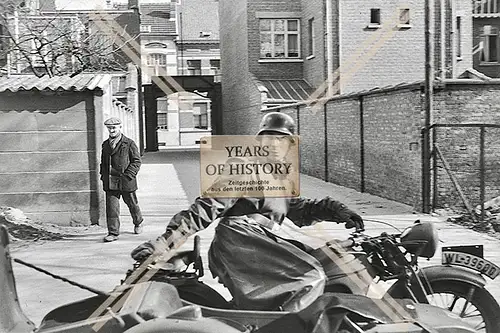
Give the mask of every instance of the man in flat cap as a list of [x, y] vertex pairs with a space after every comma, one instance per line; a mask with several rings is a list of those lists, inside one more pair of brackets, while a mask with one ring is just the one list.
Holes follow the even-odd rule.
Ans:
[[120, 198], [121, 196], [128, 207], [133, 220], [135, 234], [140, 234], [142, 231], [142, 225], [143, 219], [136, 194], [137, 188], [138, 190], [136, 177], [141, 165], [141, 157], [137, 146], [133, 140], [125, 136], [122, 132], [122, 123], [119, 118], [113, 117], [106, 120], [103, 124], [107, 127], [109, 134], [109, 138], [103, 142], [100, 169], [100, 173], [103, 184], [103, 188], [106, 193], [106, 214], [108, 234], [104, 239], [105, 242], [111, 242], [118, 239], [120, 228]]

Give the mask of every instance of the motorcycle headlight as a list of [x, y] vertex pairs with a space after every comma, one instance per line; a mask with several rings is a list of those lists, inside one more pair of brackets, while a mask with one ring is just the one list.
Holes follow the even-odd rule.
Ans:
[[413, 225], [402, 233], [401, 238], [401, 245], [409, 252], [413, 254], [417, 254], [421, 257], [429, 258], [434, 256], [438, 246], [438, 237], [437, 230], [431, 222], [424, 222], [416, 221], [414, 225]]

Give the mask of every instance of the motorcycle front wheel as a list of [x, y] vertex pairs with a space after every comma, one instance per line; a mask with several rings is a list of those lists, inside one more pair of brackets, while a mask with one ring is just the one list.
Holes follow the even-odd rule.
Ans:
[[471, 284], [455, 281], [444, 281], [430, 281], [431, 288], [428, 292], [427, 298], [430, 304], [436, 306], [447, 309], [458, 315], [478, 332], [495, 333], [500, 332], [500, 306], [492, 295], [484, 288], [480, 288]]

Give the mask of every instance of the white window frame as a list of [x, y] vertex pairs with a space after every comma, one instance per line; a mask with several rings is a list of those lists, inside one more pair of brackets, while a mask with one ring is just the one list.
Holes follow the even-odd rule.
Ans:
[[[209, 60], [210, 66], [210, 68], [214, 76], [220, 74], [220, 59], [211, 59]], [[218, 61], [219, 65], [218, 67], [214, 66], [213, 65], [213, 61]]]
[[151, 31], [152, 26], [150, 25], [145, 25], [141, 24], [140, 27], [140, 32], [145, 33], [150, 33]]
[[195, 102], [194, 104], [193, 102], [193, 119], [194, 123], [193, 127], [197, 129], [207, 129], [209, 128], [208, 117], [208, 103], [199, 103]]
[[166, 54], [160, 53], [155, 53], [151, 52], [153, 53], [148, 53], [147, 58], [147, 65], [150, 66], [165, 66], [166, 68], [167, 62], [167, 58]]
[[[158, 112], [157, 115], [157, 129], [161, 129], [165, 130], [168, 129], [168, 112]], [[159, 121], [162, 120], [162, 122]]]
[[[380, 28], [381, 24], [381, 9], [379, 8], [370, 8], [370, 21], [367, 27], [370, 28], [375, 29]], [[374, 13], [377, 13], [378, 15], [378, 22], [374, 22], [373, 19]]]
[[[483, 27], [483, 34], [481, 35], [482, 43], [482, 49], [480, 57], [480, 64], [498, 64], [500, 59], [499, 48], [499, 35], [498, 28], [487, 25]], [[496, 55], [496, 60], [491, 61], [490, 52], [490, 38], [488, 38], [492, 36], [496, 36], [496, 42], [497, 46]]]
[[[190, 59], [186, 61], [187, 69], [189, 75], [202, 75], [202, 63], [201, 59]], [[190, 65], [190, 62], [195, 62], [200, 65], [198, 66], [194, 66]], [[196, 72], [197, 70], [198, 72], [198, 73]]]
[[463, 55], [462, 45], [463, 33], [463, 26], [462, 17], [457, 15], [456, 20], [455, 26], [456, 34], [456, 54], [457, 60], [461, 60]]
[[[411, 9], [409, 8], [400, 8], [399, 11], [398, 28], [411, 28], [411, 24], [412, 20], [411, 15]], [[408, 17], [407, 20], [402, 20], [404, 12], [406, 12]]]
[[146, 74], [157, 76], [161, 76], [166, 74], [167, 70], [167, 55], [163, 53], [158, 53], [152, 52], [147, 54], [146, 60], [146, 64], [149, 69], [148, 73]]
[[[259, 54], [260, 59], [301, 59], [301, 53], [300, 22], [300, 18], [259, 18], [259, 36], [262, 37], [262, 35], [271, 35], [271, 55], [270, 57], [262, 55], [260, 49]], [[276, 34], [284, 35], [284, 44], [285, 56], [283, 57], [275, 56], [274, 48], [275, 44], [275, 36]], [[297, 56], [289, 57], [288, 40], [289, 35], [297, 35]], [[260, 22], [264, 20], [271, 21], [271, 31], [260, 31]], [[284, 31], [275, 32], [275, 22], [279, 20], [285, 20], [285, 27]], [[297, 25], [297, 31], [292, 31], [288, 30], [289, 21], [296, 21]], [[262, 38], [260, 38], [260, 46], [262, 46]]]

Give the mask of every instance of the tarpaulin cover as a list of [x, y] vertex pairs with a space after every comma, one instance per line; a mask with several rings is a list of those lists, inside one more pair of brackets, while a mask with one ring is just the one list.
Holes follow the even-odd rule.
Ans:
[[244, 216], [230, 217], [222, 219], [216, 229], [215, 236], [209, 252], [210, 269], [230, 291], [234, 299], [235, 304], [239, 309], [256, 310], [273, 310], [282, 309], [288, 311], [297, 311], [308, 306], [323, 293], [326, 280], [326, 276], [320, 263], [313, 257], [292, 243], [276, 235], [250, 217]]
[[[377, 299], [372, 299], [365, 296], [346, 294], [327, 293], [322, 295], [308, 307], [297, 313], [288, 314], [272, 322], [256, 331], [256, 333], [301, 333], [316, 332], [336, 332], [339, 325], [344, 315], [348, 315], [354, 322], [365, 322], [374, 321], [380, 323], [409, 322], [415, 321], [418, 316], [415, 310], [415, 304], [410, 300], [404, 299], [388, 301]], [[321, 324], [322, 328], [326, 327], [330, 328], [319, 330], [318, 327]]]

